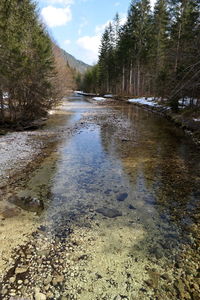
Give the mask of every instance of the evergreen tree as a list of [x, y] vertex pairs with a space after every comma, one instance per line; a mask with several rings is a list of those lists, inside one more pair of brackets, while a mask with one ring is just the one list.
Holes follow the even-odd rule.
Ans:
[[[15, 122], [22, 120], [32, 119], [44, 113], [51, 105], [54, 99], [52, 91], [53, 91], [51, 82], [53, 75], [53, 58], [50, 39], [41, 24], [39, 23], [35, 4], [29, 0], [2, 0], [0, 3], [0, 69], [1, 94], [7, 93], [8, 97], [6, 101], [9, 109], [10, 121]], [[1, 109], [2, 118], [4, 118], [4, 109]]]
[[168, 74], [167, 53], [168, 53], [170, 34], [169, 36], [170, 23], [168, 7], [166, 0], [157, 0], [154, 10], [152, 29], [152, 47], [151, 51], [152, 51], [151, 55], [152, 63], [152, 75], [153, 73], [152, 80], [153, 92], [154, 96], [159, 96], [164, 97], [166, 89]]
[[153, 96], [169, 99], [172, 107], [178, 109], [178, 99], [186, 97], [195, 98], [199, 98], [200, 82], [200, 7], [200, 1], [188, 0], [157, 0], [153, 13], [150, 8], [150, 2], [147, 0], [132, 0], [128, 13], [127, 21], [124, 26], [120, 26], [119, 17], [117, 14], [112, 24], [105, 29], [102, 39], [98, 64], [98, 73], [99, 91], [104, 92], [108, 92], [134, 96]]

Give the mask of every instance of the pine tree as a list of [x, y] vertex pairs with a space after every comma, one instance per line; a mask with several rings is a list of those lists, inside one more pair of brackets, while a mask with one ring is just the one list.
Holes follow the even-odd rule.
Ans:
[[153, 77], [152, 75], [153, 84], [152, 82], [154, 96], [159, 96], [164, 97], [166, 88], [168, 73], [167, 55], [169, 46], [169, 38], [170, 40], [169, 32], [170, 24], [168, 8], [166, 0], [157, 0], [154, 10], [152, 29], [152, 47], [151, 51], [152, 51], [151, 55], [152, 63], [152, 71]]
[[[16, 122], [19, 120], [32, 119], [44, 113], [48, 107], [52, 104], [53, 98], [51, 80], [53, 73], [53, 58], [50, 39], [43, 26], [39, 23], [35, 4], [29, 0], [2, 0], [0, 4], [0, 70], [1, 94], [6, 92], [8, 96], [7, 104], [9, 108], [10, 122]], [[4, 109], [1, 109], [2, 115], [3, 116]]]

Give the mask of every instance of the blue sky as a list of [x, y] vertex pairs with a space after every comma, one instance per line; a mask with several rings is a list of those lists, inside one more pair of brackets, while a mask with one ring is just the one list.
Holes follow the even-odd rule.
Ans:
[[87, 63], [92, 64], [96, 63], [98, 56], [98, 52], [101, 36], [105, 27], [113, 18], [117, 11], [121, 18], [121, 22], [124, 23], [131, 0], [37, 0], [38, 4], [43, 21], [47, 26], [50, 33], [59, 46], [77, 58]]

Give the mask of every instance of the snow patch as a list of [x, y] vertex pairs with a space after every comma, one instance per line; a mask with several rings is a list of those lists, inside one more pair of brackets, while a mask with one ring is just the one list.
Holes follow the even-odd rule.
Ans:
[[193, 118], [193, 121], [198, 122], [200, 122], [200, 118]]
[[113, 95], [111, 94], [107, 94], [103, 96], [106, 98], [113, 98]]
[[92, 99], [96, 101], [102, 101], [107, 100], [105, 98], [101, 97], [93, 97]]
[[183, 98], [178, 100], [180, 101], [178, 101], [180, 106], [187, 106], [191, 105], [192, 102], [194, 105], [197, 105], [198, 99], [194, 99], [187, 97]]
[[151, 97], [149, 98], [142, 97], [144, 98], [141, 98], [129, 99], [128, 102], [133, 103], [137, 103], [142, 105], [146, 105], [154, 107], [161, 107], [161, 105], [160, 105], [156, 102], [155, 98]]

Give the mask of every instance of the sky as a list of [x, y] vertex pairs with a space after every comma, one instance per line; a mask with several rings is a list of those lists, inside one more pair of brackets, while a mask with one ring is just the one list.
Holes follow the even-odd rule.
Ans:
[[[125, 22], [128, 9], [131, 1], [129, 0], [37, 0], [42, 20], [46, 25], [51, 36], [58, 45], [72, 55], [86, 63], [92, 65], [96, 63], [98, 58], [98, 53], [102, 34], [106, 26], [114, 17], [117, 12], [119, 13], [122, 25]], [[154, 4], [155, 0], [151, 0], [151, 4]]]

